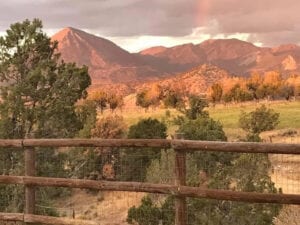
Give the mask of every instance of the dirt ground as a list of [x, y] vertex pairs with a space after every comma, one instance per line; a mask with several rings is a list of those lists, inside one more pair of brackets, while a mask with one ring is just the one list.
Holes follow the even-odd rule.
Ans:
[[[283, 193], [290, 194], [300, 194], [300, 155], [293, 155], [273, 154], [268, 155], [272, 165], [270, 174], [273, 182], [274, 182], [277, 188], [282, 188]], [[286, 130], [280, 130], [268, 132], [263, 133], [262, 137], [266, 142], [279, 143], [300, 144], [300, 130], [292, 129], [295, 133], [292, 135], [284, 135], [291, 130], [284, 129]]]
[[128, 209], [134, 205], [138, 206], [145, 195], [144, 193], [120, 192], [103, 192], [93, 193], [82, 190], [77, 189], [72, 193], [72, 197], [58, 202], [57, 207], [63, 209], [65, 215], [72, 218], [75, 211], [75, 218], [78, 219], [91, 220], [100, 222], [104, 225], [127, 225], [126, 221]]

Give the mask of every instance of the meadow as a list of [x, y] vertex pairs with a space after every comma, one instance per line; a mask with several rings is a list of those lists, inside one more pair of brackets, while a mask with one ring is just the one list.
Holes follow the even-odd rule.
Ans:
[[[211, 117], [221, 123], [228, 138], [233, 141], [238, 139], [244, 137], [245, 132], [239, 128], [239, 118], [242, 111], [249, 112], [254, 110], [261, 105], [264, 104], [269, 108], [273, 109], [280, 114], [280, 122], [275, 130], [300, 129], [300, 101], [261, 101], [259, 102], [254, 102], [223, 104], [217, 104], [213, 106], [208, 107], [207, 111], [208, 110]], [[122, 115], [128, 126], [138, 122], [141, 119], [150, 117], [159, 119], [160, 120], [164, 120], [168, 122], [166, 115], [167, 110], [171, 116], [169, 120], [174, 117], [180, 114], [179, 112], [174, 109], [167, 109], [158, 107], [156, 108], [150, 108], [146, 110], [136, 106], [135, 103], [135, 99], [133, 95], [125, 97], [125, 105], [123, 110], [116, 112]], [[173, 134], [177, 128], [174, 125], [168, 124], [168, 134]], [[107, 111], [106, 114], [110, 114]]]
[[262, 104], [265, 104], [269, 108], [273, 109], [280, 114], [280, 122], [277, 128], [279, 129], [296, 128], [294, 129], [300, 128], [300, 101], [278, 101], [272, 102], [262, 102], [256, 103], [256, 102], [240, 104], [231, 104], [226, 106], [222, 105], [218, 105], [214, 107], [209, 107], [209, 112], [212, 118], [219, 121], [223, 124], [224, 128], [238, 128], [238, 121], [241, 111], [249, 112], [254, 110]]
[[236, 140], [244, 136], [245, 133], [239, 127], [239, 118], [242, 111], [249, 112], [253, 111], [262, 104], [265, 104], [267, 107], [272, 109], [280, 114], [279, 123], [275, 130], [300, 129], [300, 101], [294, 101], [291, 102], [287, 101], [276, 101], [272, 102], [268, 102], [254, 102], [239, 104], [232, 104], [224, 106], [225, 105], [217, 105], [214, 107], [210, 107], [209, 110], [210, 116], [216, 120], [220, 121], [222, 124], [225, 132], [229, 139], [230, 140]]

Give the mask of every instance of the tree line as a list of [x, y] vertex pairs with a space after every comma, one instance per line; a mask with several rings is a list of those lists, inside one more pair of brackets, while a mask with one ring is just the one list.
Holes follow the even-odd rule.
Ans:
[[278, 72], [274, 71], [270, 71], [262, 74], [256, 72], [251, 74], [250, 78], [240, 78], [236, 81], [232, 81], [233, 85], [229, 85], [227, 88], [226, 85], [221, 83], [215, 83], [209, 88], [208, 93], [208, 97], [210, 101], [214, 103], [223, 102], [242, 102], [256, 100], [265, 100], [263, 99], [272, 100], [290, 100], [300, 96], [300, 76], [293, 74], [285, 78]]
[[[279, 72], [272, 71], [262, 74], [256, 72], [251, 74], [250, 78], [229, 78], [221, 82], [213, 83], [201, 96], [206, 99], [210, 103], [214, 104], [219, 103], [241, 102], [265, 100], [289, 100], [298, 98], [300, 95], [300, 75], [291, 75], [284, 78]], [[187, 90], [178, 87], [168, 86], [162, 86], [158, 84], [154, 84], [149, 87], [139, 90], [136, 95], [136, 105], [146, 109], [146, 110], [150, 107], [164, 106], [166, 108], [182, 108], [187, 102], [189, 97], [200, 94], [191, 93]]]

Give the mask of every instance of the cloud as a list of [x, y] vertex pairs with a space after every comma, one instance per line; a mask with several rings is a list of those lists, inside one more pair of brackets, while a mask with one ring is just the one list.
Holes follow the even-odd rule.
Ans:
[[44, 22], [45, 26], [50, 29], [61, 28], [67, 26], [71, 26], [98, 31], [104, 35], [115, 36], [152, 35], [162, 35], [179, 36], [187, 34], [197, 25], [194, 17], [196, 12], [196, 5], [194, 0], [150, 0], [96, 0], [75, 0], [71, 1], [63, 0], [39, 1], [27, 0], [28, 1], [16, 0], [6, 2], [0, 1], [0, 28], [8, 27], [10, 23], [28, 18], [41, 18]]
[[258, 0], [254, 2], [253, 0], [227, 0], [225, 5], [223, 0], [213, 0], [211, 1], [209, 17], [218, 21], [218, 29], [220, 33], [233, 33], [237, 32], [244, 33], [249, 33], [249, 41], [256, 42], [261, 42], [265, 45], [275, 45], [283, 43], [299, 43], [299, 36], [300, 28], [298, 25], [300, 18], [299, 10], [300, 8], [300, 1], [296, 0]]
[[[45, 27], [49, 30], [57, 30], [69, 26], [85, 29], [106, 37], [118, 37], [123, 40], [126, 38], [131, 39], [138, 37], [167, 37], [175, 39], [189, 40], [190, 38], [202, 40], [203, 36], [215, 37], [218, 36], [230, 36], [238, 34], [248, 34], [248, 40], [254, 42], [260, 42], [266, 45], [272, 45], [291, 42], [295, 43], [299, 43], [300, 28], [298, 24], [300, 20], [300, 0], [294, 0], [176, 0], [65, 0], [29, 0], [25, 1], [21, 0], [0, 1], [0, 31], [6, 30], [10, 23], [23, 20], [26, 18], [42, 18]], [[196, 35], [195, 30], [199, 31]]]

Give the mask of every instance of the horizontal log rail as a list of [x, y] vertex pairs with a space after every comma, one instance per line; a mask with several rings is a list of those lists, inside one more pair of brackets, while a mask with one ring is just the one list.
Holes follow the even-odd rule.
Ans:
[[24, 221], [24, 214], [20, 213], [0, 213], [0, 221]]
[[105, 181], [84, 180], [78, 179], [55, 178], [37, 177], [13, 176], [0, 176], [0, 183], [7, 184], [13, 184], [30, 185], [44, 187], [62, 187], [92, 189], [104, 191], [118, 191], [141, 192], [149, 193], [166, 194], [175, 196], [199, 198], [204, 198], [220, 200], [236, 201], [254, 203], [268, 203], [291, 204], [300, 205], [300, 195], [286, 194], [274, 194], [264, 193], [244, 192], [224, 190], [214, 189], [207, 189], [195, 187], [181, 186], [162, 184], [156, 184], [137, 182], [127, 182]]
[[18, 148], [27, 147], [149, 147], [170, 148], [171, 146], [171, 140], [163, 139], [14, 139], [0, 139], [0, 147], [14, 147]]
[[23, 139], [18, 139], [12, 140], [4, 139], [0, 139], [0, 147], [13, 147], [17, 148], [28, 147], [133, 147], [137, 148], [142, 147], [171, 148], [182, 151], [204, 151], [225, 152], [248, 153], [261, 153], [284, 154], [300, 154], [300, 144], [287, 144], [259, 143], [237, 142], [226, 142], [204, 141], [175, 140], [163, 139]]
[[283, 154], [300, 154], [300, 144], [292, 144], [270, 143], [264, 143], [242, 142], [227, 142], [205, 141], [201, 141], [179, 140], [172, 140], [171, 144], [174, 149], [186, 151], [205, 151], [224, 152], [247, 153], [260, 153]]
[[99, 225], [101, 224], [93, 221], [83, 220], [65, 218], [46, 216], [29, 214], [15, 213], [0, 213], [0, 221], [12, 221], [16, 222], [16, 221], [20, 222], [29, 223], [40, 223], [44, 224], [61, 225]]

